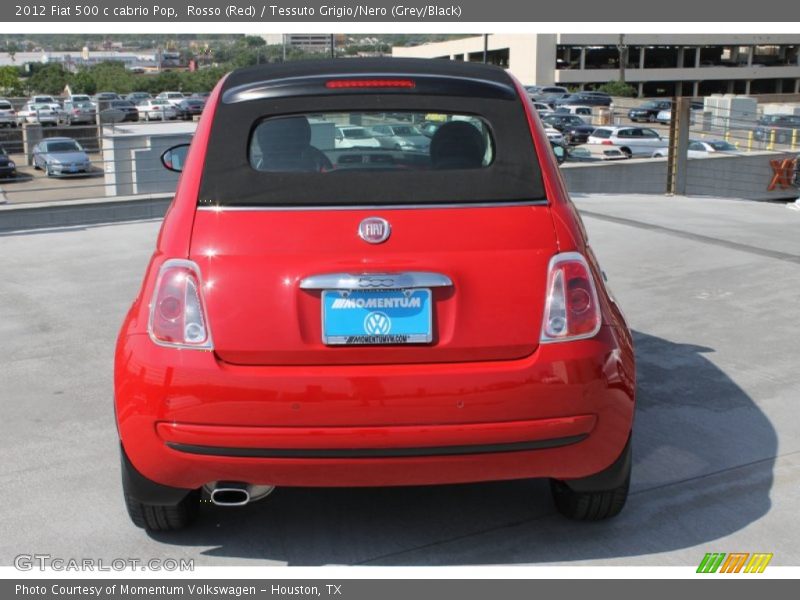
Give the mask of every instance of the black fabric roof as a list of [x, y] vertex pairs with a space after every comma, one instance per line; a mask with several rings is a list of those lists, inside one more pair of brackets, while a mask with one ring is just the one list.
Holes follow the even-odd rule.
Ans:
[[[538, 160], [533, 147], [523, 103], [514, 90], [512, 80], [503, 69], [486, 65], [442, 60], [408, 59], [338, 59], [294, 62], [248, 68], [233, 72], [225, 81], [223, 92], [230, 91], [234, 96], [232, 102], [222, 102], [217, 106], [203, 173], [199, 203], [203, 205], [325, 206], [330, 205], [424, 204], [529, 200], [544, 198], [544, 189]], [[250, 163], [248, 152], [254, 129], [263, 119], [281, 116], [344, 112], [351, 111], [445, 113], [476, 116], [488, 124], [495, 147], [494, 161], [486, 168], [457, 170], [369, 171], [350, 170], [324, 173], [268, 172], [256, 170]], [[358, 75], [415, 77], [418, 85], [411, 90], [391, 89], [327, 90], [320, 80]], [[291, 85], [279, 84], [280, 96], [270, 95], [270, 81], [292, 79]], [[235, 91], [251, 87], [258, 93], [235, 95]], [[304, 87], [303, 79], [317, 82]]]

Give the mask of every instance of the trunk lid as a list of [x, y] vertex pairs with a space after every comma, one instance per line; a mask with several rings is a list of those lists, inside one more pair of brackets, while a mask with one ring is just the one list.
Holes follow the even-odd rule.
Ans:
[[[527, 204], [510, 206], [440, 207], [390, 209], [215, 210], [203, 208], [196, 212], [190, 256], [200, 267], [203, 277], [209, 324], [218, 358], [226, 362], [244, 365], [315, 365], [428, 363], [518, 359], [532, 353], [538, 345], [544, 304], [548, 261], [558, 250], [548, 206]], [[300, 282], [310, 276], [333, 273], [401, 273], [422, 271], [445, 275], [453, 286], [432, 288], [432, 342], [424, 344], [392, 345], [327, 345], [323, 342], [321, 289], [301, 289]], [[384, 218], [391, 224], [391, 236], [382, 244], [368, 244], [358, 236], [359, 223], [370, 216]]]

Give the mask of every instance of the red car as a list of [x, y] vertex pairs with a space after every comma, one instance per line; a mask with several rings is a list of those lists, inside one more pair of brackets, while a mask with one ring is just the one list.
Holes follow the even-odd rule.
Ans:
[[[276, 486], [391, 486], [550, 478], [557, 510], [574, 519], [600, 519], [617, 515], [626, 500], [631, 470], [630, 440], [635, 404], [633, 342], [622, 313], [608, 291], [578, 215], [567, 194], [547, 138], [522, 86], [501, 68], [455, 62], [394, 59], [356, 59], [261, 66], [229, 73], [211, 94], [190, 148], [174, 146], [161, 157], [167, 168], [183, 171], [140, 291], [123, 324], [116, 349], [115, 394], [125, 500], [134, 524], [152, 530], [180, 529], [195, 517], [202, 493], [216, 505], [240, 505], [267, 495]], [[374, 144], [372, 128], [401, 118], [406, 123], [439, 122], [429, 144], [397, 149]], [[351, 146], [336, 147], [336, 130], [346, 124], [364, 129]]]

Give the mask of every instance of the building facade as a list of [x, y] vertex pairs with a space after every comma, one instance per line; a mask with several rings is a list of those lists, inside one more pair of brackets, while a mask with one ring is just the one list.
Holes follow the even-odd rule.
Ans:
[[750, 35], [728, 34], [495, 34], [427, 44], [411, 47], [394, 47], [392, 56], [435, 58], [481, 62], [486, 44], [487, 62], [505, 67], [525, 84], [556, 85], [580, 89], [591, 89], [622, 78], [638, 90], [640, 96], [703, 96], [716, 93], [759, 94], [782, 93], [800, 93], [800, 34]]

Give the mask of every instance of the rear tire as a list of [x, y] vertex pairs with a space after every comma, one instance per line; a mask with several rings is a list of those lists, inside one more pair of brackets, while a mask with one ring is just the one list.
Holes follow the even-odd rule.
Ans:
[[180, 489], [159, 484], [146, 478], [133, 467], [122, 448], [121, 455], [122, 479], [123, 495], [128, 514], [133, 524], [148, 531], [175, 531], [185, 528], [195, 521], [197, 517], [202, 493], [200, 489]]
[[567, 481], [551, 480], [551, 491], [557, 510], [566, 517], [574, 520], [591, 521], [597, 521], [611, 518], [619, 514], [625, 505], [629, 491], [631, 468], [631, 446], [629, 441], [619, 459], [608, 469], [611, 470], [621, 464], [623, 469], [616, 475], [622, 477], [622, 482], [614, 488], [589, 491], [577, 491], [571, 487]]
[[625, 154], [628, 159], [632, 158], [632, 154], [631, 150], [625, 147], [623, 147], [619, 149]]
[[135, 525], [148, 531], [175, 531], [185, 528], [195, 521], [198, 512], [200, 499], [200, 490], [194, 490], [176, 505], [160, 505], [146, 504], [138, 501], [131, 497], [126, 490], [124, 494], [126, 507], [130, 518]]

